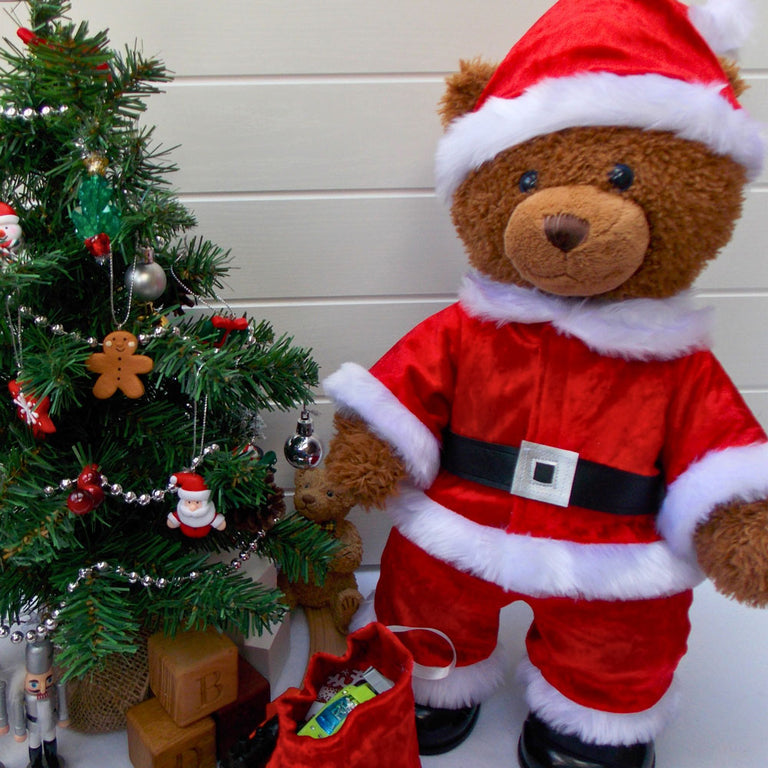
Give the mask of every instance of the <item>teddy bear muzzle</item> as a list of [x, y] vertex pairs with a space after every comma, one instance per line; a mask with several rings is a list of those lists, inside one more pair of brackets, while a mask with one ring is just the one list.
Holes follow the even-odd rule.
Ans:
[[650, 232], [645, 213], [639, 205], [628, 198], [587, 185], [575, 185], [544, 189], [532, 194], [517, 206], [508, 221], [504, 241], [505, 253], [523, 278], [539, 289], [562, 296], [588, 296], [597, 295], [617, 288], [636, 272], [643, 262], [650, 242]]

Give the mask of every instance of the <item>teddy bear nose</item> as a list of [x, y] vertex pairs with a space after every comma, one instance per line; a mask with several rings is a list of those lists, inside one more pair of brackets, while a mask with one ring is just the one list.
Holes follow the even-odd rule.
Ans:
[[315, 501], [315, 496], [311, 494], [303, 494], [301, 498], [302, 502], [307, 505], [312, 505]]
[[571, 214], [560, 213], [555, 215], [549, 215], [544, 218], [544, 232], [550, 243], [560, 250], [566, 253], [572, 250], [585, 240], [589, 232], [589, 223]]

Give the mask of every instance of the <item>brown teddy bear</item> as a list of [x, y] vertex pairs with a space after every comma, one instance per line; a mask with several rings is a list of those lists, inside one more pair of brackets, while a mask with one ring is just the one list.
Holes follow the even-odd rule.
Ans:
[[527, 768], [650, 768], [656, 763], [653, 742], [673, 713], [675, 670], [686, 649], [692, 588], [708, 575], [720, 591], [756, 607], [768, 603], [768, 439], [709, 349], [710, 312], [694, 307], [686, 290], [731, 237], [747, 182], [760, 172], [764, 150], [758, 125], [742, 110], [737, 70], [717, 57], [738, 42], [741, 2], [718, 0], [690, 8], [676, 0], [559, 0], [522, 38], [498, 67], [471, 60], [449, 80], [441, 111], [445, 130], [437, 152], [437, 191], [446, 199], [471, 263], [457, 302], [410, 331], [369, 370], [348, 362], [324, 382], [337, 407], [337, 429], [327, 461], [327, 474], [367, 507], [385, 507], [395, 523], [382, 558], [374, 612], [381, 623], [438, 629], [454, 647], [423, 631], [401, 636], [421, 667], [413, 674], [420, 748], [424, 755], [448, 750], [470, 734], [480, 703], [501, 681], [501, 651], [496, 648], [499, 610], [514, 600], [525, 600], [534, 612], [521, 671], [530, 710], [519, 743], [519, 762]]
[[325, 527], [340, 544], [340, 548], [330, 563], [323, 584], [315, 583], [310, 573], [310, 581], [289, 582], [283, 573], [279, 574], [278, 586], [285, 594], [289, 607], [294, 608], [298, 605], [311, 608], [328, 607], [335, 629], [344, 635], [347, 631], [350, 621], [364, 599], [358, 589], [354, 573], [362, 561], [362, 540], [355, 526], [345, 519], [353, 505], [349, 492], [328, 480], [324, 467], [312, 469], [299, 469], [295, 474], [295, 489], [294, 506], [297, 512], [308, 519]]

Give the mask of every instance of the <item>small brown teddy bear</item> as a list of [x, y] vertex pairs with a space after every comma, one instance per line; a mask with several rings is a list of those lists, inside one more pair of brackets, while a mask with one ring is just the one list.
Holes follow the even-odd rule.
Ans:
[[450, 638], [453, 651], [424, 631], [400, 636], [413, 654], [418, 736], [422, 755], [448, 751], [467, 737], [477, 719], [477, 707], [503, 680], [503, 655], [497, 645], [500, 608], [524, 600], [534, 613], [520, 672], [530, 712], [518, 746], [523, 768], [651, 768], [655, 763], [654, 739], [670, 719], [675, 701], [674, 671], [686, 650], [692, 589], [707, 575], [721, 592], [751, 605], [768, 605], [768, 438], [709, 349], [710, 314], [691, 303], [688, 292], [698, 274], [730, 239], [747, 182], [759, 174], [765, 154], [759, 126], [738, 103], [743, 87], [735, 68], [717, 57], [737, 44], [739, 1], [717, 0], [691, 7], [675, 0], [558, 0], [496, 67], [472, 60], [449, 80], [441, 111], [445, 130], [436, 152], [437, 191], [448, 203], [471, 266], [456, 303], [428, 318], [398, 341], [370, 370], [347, 362], [323, 384], [337, 405], [337, 430], [326, 461], [328, 476], [350, 490], [356, 503], [385, 508], [395, 524], [383, 554], [374, 607], [378, 622], [438, 630]]
[[293, 608], [299, 605], [311, 608], [320, 608], [328, 606], [335, 627], [342, 634], [346, 634], [351, 620], [363, 600], [354, 573], [362, 561], [362, 540], [355, 526], [345, 519], [354, 504], [348, 492], [329, 481], [324, 468], [300, 469], [295, 474], [295, 489], [294, 506], [297, 512], [310, 520], [323, 526], [342, 545], [330, 563], [322, 585], [300, 581], [290, 583], [282, 572], [278, 579], [278, 586], [285, 594], [289, 606]]

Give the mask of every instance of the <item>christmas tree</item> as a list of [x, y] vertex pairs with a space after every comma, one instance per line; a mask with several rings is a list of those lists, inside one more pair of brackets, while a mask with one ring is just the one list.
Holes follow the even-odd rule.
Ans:
[[[232, 315], [217, 293], [225, 284], [229, 254], [219, 246], [188, 232], [197, 224], [170, 188], [168, 176], [175, 170], [168, 152], [153, 141], [153, 129], [139, 123], [147, 98], [171, 78], [161, 62], [132, 49], [111, 51], [106, 32], [91, 34], [86, 23], [73, 23], [63, 0], [29, 0], [29, 22], [19, 21], [18, 40], [5, 39], [0, 76], [0, 283], [2, 299], [1, 389], [7, 399], [0, 411], [0, 634], [24, 641], [11, 627], [24, 612], [38, 615], [40, 624], [26, 631], [29, 638], [50, 633], [60, 650], [57, 661], [70, 676], [81, 676], [109, 654], [133, 652], [139, 631], [216, 627], [248, 634], [261, 631], [286, 610], [279, 592], [252, 582], [238, 567], [254, 553], [273, 560], [293, 579], [324, 568], [334, 549], [327, 534], [297, 516], [279, 516], [283, 494], [273, 481], [276, 456], [257, 449], [259, 412], [308, 404], [318, 371], [308, 351], [275, 334], [270, 324]], [[216, 563], [210, 552], [234, 552]]]

